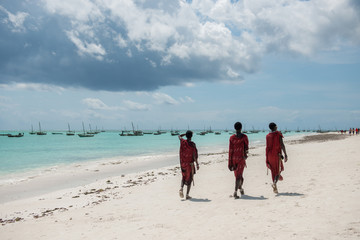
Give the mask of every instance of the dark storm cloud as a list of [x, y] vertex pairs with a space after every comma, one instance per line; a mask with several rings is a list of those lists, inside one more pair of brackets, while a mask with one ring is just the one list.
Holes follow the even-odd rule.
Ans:
[[[205, 63], [201, 57], [194, 58], [188, 61], [181, 61], [177, 59], [169, 65], [161, 66], [161, 54], [154, 51], [140, 50], [133, 46], [122, 49], [104, 37], [102, 42], [107, 51], [106, 59], [99, 60], [91, 56], [78, 54], [75, 44], [70, 41], [65, 29], [70, 29], [70, 23], [68, 19], [55, 15], [48, 15], [43, 12], [40, 19], [29, 19], [37, 24], [36, 28], [16, 32], [12, 30], [11, 24], [0, 24], [0, 49], [1, 53], [0, 62], [0, 83], [20, 82], [31, 83], [47, 83], [62, 86], [84, 87], [89, 89], [114, 91], [123, 90], [153, 90], [161, 86], [181, 84], [188, 81], [211, 80], [218, 78], [216, 70], [218, 63], [214, 61]], [[117, 27], [116, 31], [124, 36], [125, 30]], [[6, 14], [2, 11], [1, 18], [7, 18]], [[132, 56], [127, 56], [130, 50]], [[114, 23], [109, 23], [110, 28]]]

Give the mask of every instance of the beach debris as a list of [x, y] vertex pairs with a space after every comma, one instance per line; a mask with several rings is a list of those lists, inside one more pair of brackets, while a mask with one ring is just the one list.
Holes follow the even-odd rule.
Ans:
[[0, 219], [0, 223], [3, 225], [10, 223], [13, 223], [18, 222], [25, 219], [22, 218], [20, 217], [16, 217], [12, 219]]
[[32, 217], [36, 219], [43, 217], [53, 215], [53, 213], [57, 211], [60, 212], [68, 211], [68, 209], [63, 207], [58, 208], [50, 209], [49, 209], [42, 212], [40, 213], [42, 214], [34, 214], [36, 213], [30, 214], [34, 216]]

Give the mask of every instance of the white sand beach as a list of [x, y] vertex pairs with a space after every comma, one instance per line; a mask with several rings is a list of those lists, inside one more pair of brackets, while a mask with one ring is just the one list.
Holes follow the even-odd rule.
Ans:
[[[285, 141], [289, 158], [283, 173], [284, 181], [278, 183], [279, 194], [274, 194], [271, 187], [271, 175], [266, 174], [264, 146], [251, 149], [244, 174], [245, 180], [244, 185], [245, 195], [236, 200], [229, 196], [233, 193], [234, 183], [234, 175], [227, 168], [227, 153], [199, 155], [200, 169], [195, 177], [195, 185], [191, 191], [192, 200], [180, 199], [178, 193], [181, 177], [178, 165], [149, 171], [102, 179], [90, 184], [6, 202], [0, 204], [0, 239], [128, 239], [287, 239], [360, 239], [360, 136], [343, 136], [339, 134], [321, 134], [307, 137], [299, 141]], [[0, 194], [6, 194], [1, 187]]]

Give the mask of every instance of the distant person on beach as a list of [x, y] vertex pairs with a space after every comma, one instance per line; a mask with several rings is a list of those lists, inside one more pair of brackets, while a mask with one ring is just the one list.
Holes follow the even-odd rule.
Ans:
[[[180, 198], [184, 198], [183, 189], [184, 185], [187, 185], [186, 199], [192, 199], [189, 195], [191, 187], [191, 183], [193, 182], [193, 177], [196, 172], [194, 164], [195, 161], [196, 165], [196, 169], [199, 170], [198, 155], [197, 149], [195, 143], [191, 141], [193, 135], [193, 131], [188, 131], [184, 134], [179, 135], [180, 145], [180, 153], [179, 151], [180, 159], [180, 163], [182, 175], [181, 188], [179, 191]], [[182, 139], [185, 135], [187, 139]]]
[[281, 176], [281, 172], [284, 171], [284, 168], [282, 160], [284, 157], [282, 154], [282, 152], [284, 153], [285, 157], [285, 162], [287, 162], [288, 158], [283, 140], [283, 136], [281, 132], [277, 131], [277, 125], [273, 122], [269, 124], [269, 127], [271, 131], [266, 137], [266, 166], [271, 170], [273, 183], [272, 186], [274, 193], [278, 193], [277, 184], [278, 180], [282, 181], [283, 177]]
[[245, 134], [241, 133], [242, 125], [239, 121], [234, 124], [235, 131], [236, 129], [236, 134], [232, 135], [229, 140], [229, 152], [228, 167], [230, 171], [234, 171], [235, 179], [235, 190], [233, 196], [236, 200], [240, 197], [236, 194], [239, 188], [241, 195], [244, 195], [244, 190], [242, 186], [244, 182], [243, 173], [244, 169], [246, 166], [246, 162], [248, 151], [248, 138]]

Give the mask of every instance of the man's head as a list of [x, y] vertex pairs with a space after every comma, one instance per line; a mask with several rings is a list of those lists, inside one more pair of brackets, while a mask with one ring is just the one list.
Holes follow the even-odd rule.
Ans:
[[234, 125], [235, 130], [237, 131], [241, 131], [242, 127], [242, 124], [240, 122], [236, 122]]
[[189, 130], [186, 132], [186, 135], [187, 139], [191, 139], [193, 135], [193, 132]]
[[272, 121], [269, 125], [269, 127], [272, 131], [276, 131], [277, 129], [277, 125], [273, 122]]

